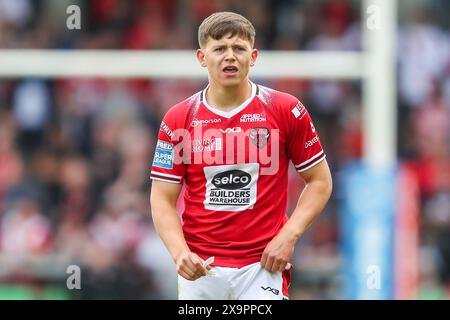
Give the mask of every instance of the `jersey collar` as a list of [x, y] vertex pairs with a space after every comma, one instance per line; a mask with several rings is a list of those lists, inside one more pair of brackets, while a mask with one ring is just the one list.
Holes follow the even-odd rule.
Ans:
[[211, 106], [207, 101], [206, 98], [206, 92], [209, 87], [209, 83], [208, 85], [201, 93], [201, 100], [207, 109], [216, 114], [225, 118], [230, 118], [242, 111], [253, 99], [255, 96], [257, 91], [257, 87], [253, 82], [249, 81], [251, 85], [252, 89], [251, 90], [251, 96], [246, 100], [239, 106], [227, 112], [228, 111], [223, 111]]

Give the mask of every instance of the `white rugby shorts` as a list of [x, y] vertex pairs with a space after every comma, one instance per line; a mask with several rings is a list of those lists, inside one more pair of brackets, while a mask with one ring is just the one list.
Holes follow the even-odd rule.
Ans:
[[271, 272], [261, 267], [260, 262], [258, 262], [239, 268], [213, 266], [207, 275], [200, 278], [194, 281], [190, 281], [178, 275], [178, 300], [281, 300], [288, 299], [288, 288], [290, 284], [290, 269], [283, 272]]

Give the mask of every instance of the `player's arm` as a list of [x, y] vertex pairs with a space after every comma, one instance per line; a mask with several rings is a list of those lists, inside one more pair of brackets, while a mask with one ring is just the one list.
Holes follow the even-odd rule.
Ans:
[[191, 252], [185, 240], [179, 216], [176, 209], [176, 203], [181, 190], [181, 184], [172, 183], [155, 180], [153, 180], [150, 198], [152, 218], [155, 228], [171, 255], [177, 267], [177, 273], [188, 280], [194, 280], [206, 274], [207, 270], [203, 266], [203, 260], [196, 254]]
[[261, 265], [268, 270], [273, 271], [283, 271], [291, 258], [297, 241], [313, 222], [323, 209], [330, 197], [332, 190], [332, 177], [326, 159], [323, 159], [321, 162], [309, 169], [300, 173], [306, 184], [305, 188], [300, 196], [296, 207], [291, 216], [279, 233], [266, 247], [261, 260]]
[[290, 218], [284, 227], [288, 233], [290, 233], [297, 239], [306, 231], [323, 209], [331, 196], [332, 188], [332, 178], [327, 161], [325, 159], [315, 166], [308, 170], [299, 173], [304, 180], [306, 184], [304, 189], [300, 196], [296, 207]]

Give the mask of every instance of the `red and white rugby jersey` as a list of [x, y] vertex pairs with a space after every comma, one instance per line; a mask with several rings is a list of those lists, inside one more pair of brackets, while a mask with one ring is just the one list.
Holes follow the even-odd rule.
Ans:
[[300, 173], [321, 162], [325, 157], [319, 138], [308, 112], [301, 102], [293, 96], [252, 83], [252, 96], [240, 106], [228, 112], [221, 111], [209, 105], [205, 98], [206, 89], [171, 108], [164, 117], [160, 129], [151, 172], [151, 178], [172, 183], [185, 183], [185, 207], [182, 216], [184, 234], [190, 249], [204, 259], [215, 256], [214, 266], [239, 267], [258, 262], [268, 242], [276, 235], [287, 220], [286, 212], [289, 159]]

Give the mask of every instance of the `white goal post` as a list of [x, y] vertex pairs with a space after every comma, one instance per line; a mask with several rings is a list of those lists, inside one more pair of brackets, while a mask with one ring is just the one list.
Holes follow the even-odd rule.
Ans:
[[[101, 77], [124, 78], [136, 77], [153, 78], [206, 78], [206, 71], [199, 65], [193, 50], [161, 50], [139, 51], [115, 50], [0, 50], [0, 77]], [[251, 76], [258, 78], [321, 78], [344, 79], [357, 79], [363, 77], [363, 66], [364, 60], [362, 54], [358, 52], [313, 52], [279, 51], [261, 51], [255, 66], [251, 71]]]

